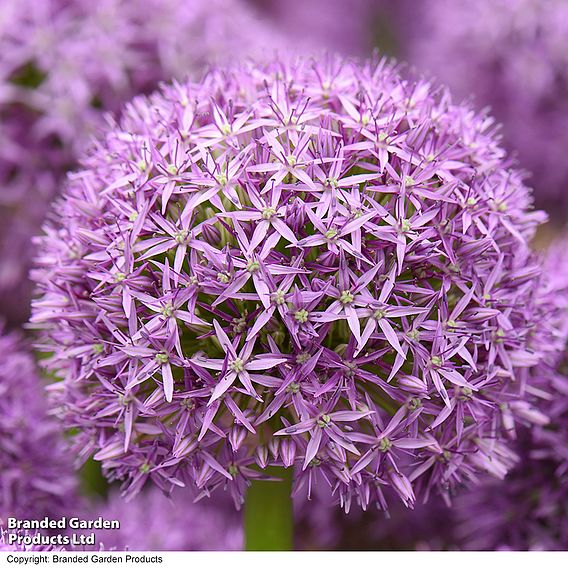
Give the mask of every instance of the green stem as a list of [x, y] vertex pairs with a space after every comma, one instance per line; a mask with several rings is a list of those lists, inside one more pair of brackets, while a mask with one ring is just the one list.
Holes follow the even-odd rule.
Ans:
[[293, 549], [293, 514], [291, 494], [292, 480], [292, 468], [272, 467], [263, 471], [269, 475], [278, 478], [278, 481], [254, 480], [247, 492], [245, 504], [245, 529], [246, 551], [284, 551]]
[[102, 473], [100, 462], [96, 462], [90, 457], [82, 467], [79, 474], [82, 492], [90, 497], [107, 497], [109, 488], [108, 482], [104, 477]]

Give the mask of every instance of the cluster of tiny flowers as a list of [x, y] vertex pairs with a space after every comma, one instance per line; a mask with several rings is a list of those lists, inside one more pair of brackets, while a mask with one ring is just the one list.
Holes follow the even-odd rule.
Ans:
[[110, 530], [101, 530], [97, 532], [97, 542], [103, 542], [107, 549], [142, 551], [164, 550], [169, 551], [242, 550], [244, 545], [243, 532], [239, 516], [227, 499], [214, 499], [194, 503], [188, 494], [176, 491], [173, 499], [168, 499], [156, 488], [150, 488], [129, 502], [124, 502], [116, 492], [110, 496], [108, 502], [97, 510], [97, 515], [108, 520], [118, 520], [121, 528]]
[[74, 483], [72, 462], [67, 458], [58, 422], [48, 418], [43, 387], [35, 369], [32, 357], [26, 352], [22, 343], [16, 335], [1, 333], [0, 341], [0, 420], [0, 519], [19, 515], [23, 518], [41, 518], [48, 514], [59, 516], [70, 503], [73, 495]]
[[530, 367], [539, 360], [533, 295], [541, 271], [527, 244], [544, 215], [530, 210], [531, 198], [520, 173], [511, 169], [495, 137], [493, 121], [453, 102], [445, 91], [433, 91], [429, 83], [405, 81], [385, 60], [359, 64], [331, 57], [320, 63], [301, 59], [213, 70], [200, 81], [167, 86], [150, 98], [139, 97], [126, 107], [121, 118], [71, 177], [37, 246], [39, 251], [34, 276], [39, 286], [32, 317], [50, 370], [64, 379], [53, 392], [84, 457], [94, 454], [110, 478], [123, 480], [127, 495], [133, 495], [150, 479], [166, 492], [173, 485], [190, 487], [203, 495], [223, 486], [240, 505], [247, 485], [269, 465], [296, 467], [295, 493], [326, 483], [347, 510], [352, 503], [387, 508], [385, 490], [395, 492], [408, 507], [435, 488], [447, 495], [455, 485], [474, 482], [480, 470], [502, 478], [514, 460], [505, 438], [514, 436], [515, 404], [524, 391]]
[[0, 225], [0, 311], [14, 321], [23, 319], [29, 306], [30, 289], [24, 283], [32, 253], [29, 239], [35, 234], [66, 170], [75, 163], [78, 152], [104, 122], [104, 112], [117, 111], [122, 103], [137, 94], [154, 89], [160, 81], [197, 72], [207, 63], [272, 49], [279, 41], [277, 33], [261, 22], [242, 0], [90, 0], [19, 0], [3, 6], [0, 23]]
[[[566, 169], [561, 167], [568, 138], [568, 4], [563, 0], [548, 0], [545, 8], [540, 0], [427, 0], [419, 4], [406, 0], [400, 23], [401, 42], [405, 47], [405, 56], [422, 69], [434, 74], [462, 97], [474, 96], [478, 105], [490, 105], [493, 113], [504, 124], [505, 143], [518, 152], [522, 165], [534, 174], [531, 180], [538, 201], [548, 205], [562, 204], [566, 208], [565, 186], [568, 181]], [[411, 25], [410, 14], [417, 25]]]
[[547, 323], [553, 333], [550, 343], [556, 350], [552, 349], [541, 364], [532, 371], [534, 375], [529, 392], [540, 417], [533, 412], [534, 426], [519, 434], [518, 453], [521, 458], [518, 465], [503, 483], [491, 483], [456, 500], [456, 516], [460, 521], [455, 532], [455, 541], [467, 549], [564, 550], [568, 547], [568, 376], [566, 352], [568, 333], [568, 258], [565, 239], [551, 249], [545, 267], [545, 281], [542, 286], [542, 321]]

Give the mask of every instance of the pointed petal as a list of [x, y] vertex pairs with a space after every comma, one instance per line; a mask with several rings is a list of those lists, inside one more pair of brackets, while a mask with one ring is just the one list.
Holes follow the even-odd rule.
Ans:
[[164, 391], [165, 397], [167, 402], [171, 402], [173, 398], [174, 382], [172, 371], [170, 364], [162, 365], [162, 375]]

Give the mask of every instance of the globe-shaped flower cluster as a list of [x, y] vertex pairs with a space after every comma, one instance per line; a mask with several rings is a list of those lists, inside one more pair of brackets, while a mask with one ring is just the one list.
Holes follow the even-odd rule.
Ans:
[[419, 3], [403, 1], [399, 25], [405, 57], [423, 69], [435, 75], [461, 97], [474, 98], [478, 106], [491, 105], [491, 111], [504, 125], [503, 131], [507, 145], [516, 151], [523, 166], [532, 172], [531, 182], [539, 202], [551, 206], [551, 212], [557, 213], [566, 210], [565, 186], [568, 179], [565, 168], [560, 167], [568, 139], [568, 4], [562, 0], [549, 0], [545, 5], [538, 0], [428, 0]]
[[0, 18], [0, 160], [0, 311], [15, 322], [24, 320], [29, 307], [30, 289], [24, 283], [31, 259], [30, 239], [38, 229], [66, 171], [72, 166], [92, 135], [103, 126], [105, 113], [118, 111], [121, 105], [135, 95], [153, 90], [160, 81], [200, 73], [207, 64], [258, 53], [284, 43], [277, 32], [259, 19], [254, 11], [242, 0], [100, 0], [96, 2], [85, 0], [19, 0], [5, 4]]
[[25, 519], [42, 518], [46, 515], [61, 516], [75, 498], [75, 485], [72, 463], [67, 454], [58, 423], [48, 415], [43, 386], [39, 378], [32, 358], [22, 340], [14, 334], [7, 334], [1, 331], [0, 338], [0, 418], [0, 520], [14, 515]]
[[111, 479], [123, 479], [128, 494], [135, 494], [150, 478], [164, 490], [181, 484], [203, 494], [224, 486], [240, 504], [247, 485], [269, 465], [296, 467], [295, 492], [308, 491], [316, 483], [327, 483], [346, 508], [353, 502], [387, 507], [386, 494], [394, 492], [409, 506], [433, 489], [448, 493], [454, 485], [473, 481], [480, 470], [502, 477], [514, 459], [503, 439], [514, 434], [510, 408], [524, 393], [529, 369], [540, 357], [533, 296], [540, 271], [527, 245], [543, 215], [530, 210], [531, 198], [519, 172], [511, 169], [496, 139], [492, 120], [453, 103], [445, 91], [433, 91], [428, 83], [402, 80], [396, 68], [383, 61], [361, 64], [330, 58], [320, 63], [302, 59], [213, 70], [202, 81], [170, 85], [149, 98], [136, 98], [70, 179], [38, 244], [36, 279], [40, 288], [33, 314], [50, 370], [60, 376], [57, 399], [84, 457], [93, 453]]

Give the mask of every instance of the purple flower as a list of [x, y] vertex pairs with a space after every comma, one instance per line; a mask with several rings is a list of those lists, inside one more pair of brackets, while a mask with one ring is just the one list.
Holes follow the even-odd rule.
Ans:
[[409, 507], [435, 490], [449, 497], [455, 486], [475, 482], [480, 471], [503, 477], [516, 459], [507, 442], [516, 435], [509, 405], [522, 404], [530, 369], [542, 358], [535, 295], [541, 268], [527, 245], [544, 215], [531, 210], [531, 195], [494, 138], [492, 120], [452, 101], [446, 92], [400, 78], [396, 68], [383, 61], [362, 64], [331, 58], [319, 63], [306, 59], [211, 70], [200, 82], [173, 83], [151, 97], [134, 100], [69, 180], [38, 245], [36, 277], [39, 288], [33, 315], [49, 370], [65, 380], [55, 385], [56, 398], [84, 458], [93, 454], [111, 479], [120, 479], [131, 497], [150, 480], [167, 493], [180, 485], [201, 496], [224, 487], [240, 506], [246, 487], [269, 465], [296, 467], [294, 493], [310, 495], [313, 487], [327, 484], [347, 511], [354, 504], [387, 508], [387, 495], [394, 493]]
[[259, 20], [256, 14], [242, 0], [102, 0], [95, 2], [84, 0], [21, 0], [4, 8], [0, 22], [0, 185], [0, 312], [13, 323], [26, 320], [31, 290], [26, 278], [33, 252], [31, 237], [37, 233], [50, 202], [67, 170], [76, 165], [77, 157], [93, 135], [105, 125], [105, 112], [117, 112], [122, 103], [137, 94], [156, 88], [160, 81], [201, 73], [205, 65], [273, 49], [285, 42], [270, 25]]
[[66, 510], [74, 496], [75, 485], [72, 464], [67, 455], [58, 423], [48, 416], [43, 387], [36, 372], [33, 360], [22, 342], [16, 335], [1, 333], [0, 338], [0, 350], [2, 354], [0, 361], [0, 517], [17, 516], [28, 519], [42, 518], [46, 515], [60, 516]]
[[[531, 183], [535, 186], [537, 201], [550, 206], [552, 214], [566, 211], [565, 190], [568, 174], [563, 164], [564, 149], [568, 143], [568, 91], [566, 86], [568, 77], [568, 4], [562, 0], [550, 0], [544, 9], [540, 0], [480, 0], [473, 2], [466, 0], [428, 0], [418, 5], [414, 2], [403, 2], [400, 15], [399, 34], [405, 57], [422, 69], [437, 76], [460, 97], [474, 97], [479, 106], [490, 105], [497, 119], [503, 123], [503, 132], [506, 144], [517, 152], [522, 166], [532, 172]], [[564, 206], [559, 212], [557, 205]]]

